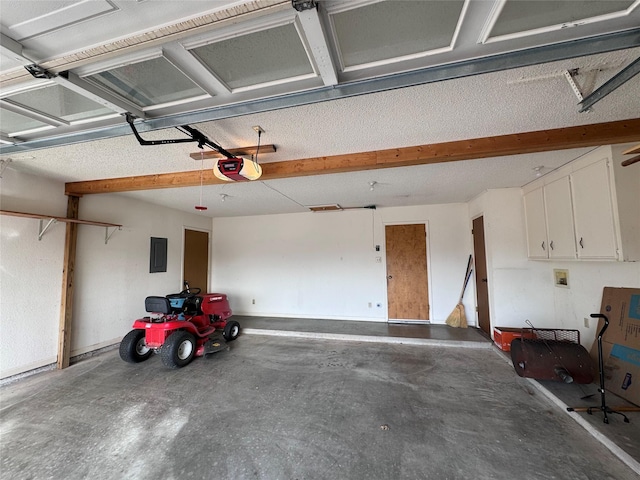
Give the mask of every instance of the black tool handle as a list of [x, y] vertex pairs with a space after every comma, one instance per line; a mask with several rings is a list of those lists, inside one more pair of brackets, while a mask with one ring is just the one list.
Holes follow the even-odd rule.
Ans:
[[459, 301], [459, 303], [461, 303], [468, 283], [471, 276], [471, 274], [473, 270], [472, 263], [473, 259], [473, 255], [469, 255], [469, 257], [466, 271], [465, 275], [465, 279], [461, 293]]
[[602, 318], [604, 321], [604, 325], [603, 327], [598, 334], [598, 339], [600, 340], [609, 326], [609, 320], [607, 316], [603, 314], [598, 313], [596, 314], [590, 314], [590, 317], [595, 318]]
[[604, 333], [608, 327], [609, 323], [608, 317], [605, 314], [590, 314], [591, 318], [601, 318], [604, 320], [604, 324], [597, 337], [598, 355], [599, 377], [601, 401], [601, 405], [600, 409], [602, 410], [604, 417], [604, 423], [609, 423], [607, 416], [607, 409], [605, 395], [605, 389], [604, 366], [602, 346], [602, 338]]

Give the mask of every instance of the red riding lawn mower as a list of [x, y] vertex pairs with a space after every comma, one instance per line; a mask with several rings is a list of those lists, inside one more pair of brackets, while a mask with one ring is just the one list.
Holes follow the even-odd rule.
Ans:
[[145, 308], [151, 315], [134, 321], [132, 330], [121, 341], [119, 349], [120, 356], [125, 362], [138, 363], [146, 360], [154, 353], [159, 353], [164, 365], [170, 368], [180, 368], [191, 362], [194, 357], [216, 352], [226, 348], [226, 343], [235, 340], [241, 331], [238, 321], [227, 321], [232, 314], [226, 294], [210, 293], [199, 295], [201, 290], [197, 288], [190, 289], [185, 281], [186, 289], [179, 293], [167, 295], [166, 297], [150, 296], [145, 299]]

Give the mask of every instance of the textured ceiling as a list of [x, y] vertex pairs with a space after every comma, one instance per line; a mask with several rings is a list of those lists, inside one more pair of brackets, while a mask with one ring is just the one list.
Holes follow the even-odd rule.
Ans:
[[[534, 167], [543, 166], [545, 173], [586, 153], [590, 149], [573, 149], [559, 152], [522, 155], [439, 164], [294, 178], [210, 186], [204, 187], [202, 204], [209, 208], [201, 214], [214, 217], [306, 212], [305, 206], [336, 204], [348, 208], [375, 205], [379, 208], [386, 207], [466, 202], [488, 189], [521, 186], [537, 178]], [[195, 213], [194, 206], [200, 204], [200, 187], [132, 192], [123, 195]], [[376, 182], [371, 191], [370, 182]], [[229, 196], [222, 201], [222, 194]]]
[[[261, 143], [275, 145], [278, 152], [260, 155], [261, 163], [370, 151], [605, 122], [640, 117], [640, 76], [636, 76], [599, 102], [588, 113], [578, 113], [577, 99], [563, 74], [565, 70], [578, 70], [575, 80], [583, 94], [588, 95], [640, 55], [640, 47], [531, 66], [367, 94], [259, 113], [253, 113], [192, 125], [227, 149], [257, 144], [257, 136], [252, 127], [259, 124], [265, 131]], [[466, 202], [486, 189], [522, 186], [535, 178], [534, 167], [543, 166], [543, 174], [576, 158], [589, 149], [553, 152], [361, 172], [209, 186], [203, 188], [203, 204], [210, 208], [201, 215], [216, 216], [254, 215], [307, 211], [303, 206], [338, 203], [344, 207], [358, 207], [374, 204], [380, 207], [458, 202]], [[188, 156], [198, 149], [191, 144], [140, 147], [132, 134], [123, 136], [1, 156], [12, 160], [9, 167], [66, 182], [196, 170], [202, 165]], [[192, 212], [199, 202], [200, 188], [191, 187], [127, 193], [123, 195]], [[174, 128], [142, 133], [146, 139], [176, 138], [184, 135]], [[43, 58], [56, 55], [42, 44], [52, 33], [25, 41], [36, 49], [41, 47]], [[96, 43], [114, 37], [114, 33], [97, 32], [87, 36]], [[191, 9], [183, 15], [195, 15], [198, 11], [193, 2], [186, 2]], [[214, 161], [205, 159], [203, 168], [211, 168]], [[229, 6], [230, 2], [212, 2], [218, 6]], [[74, 38], [68, 39], [65, 48], [70, 49]], [[2, 6], [16, 3], [2, 0]], [[377, 182], [372, 192], [368, 184]], [[139, 28], [152, 28], [150, 23]], [[221, 202], [221, 194], [229, 195]]]

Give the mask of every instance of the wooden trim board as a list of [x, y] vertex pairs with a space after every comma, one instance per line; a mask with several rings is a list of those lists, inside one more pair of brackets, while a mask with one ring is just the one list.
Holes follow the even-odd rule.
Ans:
[[[251, 156], [256, 154], [258, 150], [258, 157], [261, 158], [261, 155], [276, 152], [276, 147], [272, 143], [267, 145], [260, 145], [259, 150], [257, 146], [244, 147], [226, 150], [230, 153], [237, 156]], [[224, 156], [215, 151], [209, 150], [191, 153], [190, 157], [195, 160], [218, 158], [223, 158]]]
[[[57, 364], [57, 369], [63, 369], [69, 366], [71, 346], [71, 333], [73, 314], [73, 306], [74, 282], [78, 223], [68, 222], [66, 228], [62, 282], [58, 345]], [[79, 197], [75, 196], [68, 196], [67, 219], [77, 219], [79, 210]]]
[[5, 210], [0, 210], [0, 215], [14, 216], [27, 218], [40, 219], [53, 219], [60, 222], [82, 224], [90, 225], [94, 226], [115, 227], [122, 227], [122, 225], [109, 223], [78, 219], [78, 218], [59, 217], [50, 215], [11, 211]]

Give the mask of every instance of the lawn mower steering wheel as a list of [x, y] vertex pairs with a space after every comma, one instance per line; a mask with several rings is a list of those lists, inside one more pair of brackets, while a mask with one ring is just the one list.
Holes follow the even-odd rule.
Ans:
[[186, 289], [182, 291], [178, 294], [180, 298], [186, 298], [191, 296], [198, 295], [201, 291], [201, 289], [197, 287], [193, 287], [195, 288]]

